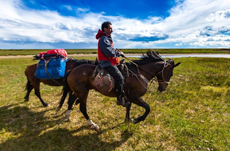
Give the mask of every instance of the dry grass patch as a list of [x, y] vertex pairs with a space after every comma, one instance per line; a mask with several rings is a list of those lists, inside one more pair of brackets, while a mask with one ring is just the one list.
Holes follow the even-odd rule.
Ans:
[[[71, 115], [71, 121], [66, 121], [65, 114], [67, 107], [67, 100], [58, 114], [56, 114], [56, 109], [60, 97], [61, 87], [52, 87], [41, 84], [41, 92], [43, 99], [50, 105], [44, 108], [32, 90], [29, 102], [24, 102], [23, 98], [25, 94], [24, 87], [26, 83], [26, 79], [24, 75], [24, 70], [27, 65], [35, 63], [32, 59], [0, 59], [0, 139], [0, 150], [8, 151], [15, 150], [23, 151], [26, 150], [72, 150], [110, 150], [122, 151], [125, 150], [225, 150], [230, 150], [230, 111], [230, 81], [230, 59], [198, 58], [176, 58], [175, 62], [182, 61], [181, 65], [175, 69], [174, 75], [166, 91], [162, 93], [157, 92], [157, 84], [155, 81], [149, 88], [149, 90], [143, 98], [151, 106], [151, 111], [146, 120], [138, 124], [124, 123], [126, 109], [116, 105], [116, 99], [112, 98], [106, 97], [93, 90], [89, 93], [87, 105], [88, 114], [93, 121], [100, 126], [100, 133], [96, 132], [87, 125], [87, 121], [79, 110], [79, 105], [74, 105]], [[131, 118], [135, 118], [142, 114], [145, 110], [133, 104], [130, 112]]]

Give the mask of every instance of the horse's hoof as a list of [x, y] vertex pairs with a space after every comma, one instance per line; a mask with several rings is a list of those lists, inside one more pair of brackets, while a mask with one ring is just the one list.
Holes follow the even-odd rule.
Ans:
[[69, 121], [71, 120], [70, 117], [71, 110], [67, 110], [65, 114], [66, 119]]
[[67, 122], [71, 122], [71, 118], [67, 118], [63, 121]]
[[29, 101], [29, 97], [26, 97], [25, 95], [24, 100], [25, 102]]
[[50, 106], [46, 103], [42, 105], [45, 107], [47, 107]]
[[99, 132], [100, 127], [99, 126], [95, 124], [94, 126], [93, 124], [93, 128], [98, 134]]
[[68, 122], [72, 121], [71, 120], [71, 117], [67, 115], [65, 117], [65, 121]]
[[135, 124], [139, 123], [138, 122], [138, 120], [136, 119], [131, 119], [131, 121]]

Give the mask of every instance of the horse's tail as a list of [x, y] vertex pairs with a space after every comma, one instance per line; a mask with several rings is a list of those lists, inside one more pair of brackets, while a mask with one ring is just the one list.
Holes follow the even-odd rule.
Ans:
[[62, 91], [63, 94], [66, 90], [66, 93], [68, 91], [69, 93], [70, 89], [70, 88], [68, 84], [67, 79], [69, 75], [71, 72], [72, 71], [67, 71], [64, 81], [64, 85]]
[[68, 84], [67, 79], [67, 78], [71, 71], [68, 71], [66, 74], [64, 81], [64, 84], [62, 90], [62, 95], [61, 99], [59, 103], [59, 106], [57, 110], [60, 110], [65, 100], [67, 95], [71, 90]]

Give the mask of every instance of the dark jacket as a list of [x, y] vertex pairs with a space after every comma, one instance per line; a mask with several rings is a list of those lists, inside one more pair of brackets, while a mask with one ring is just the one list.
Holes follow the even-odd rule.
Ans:
[[101, 68], [113, 65], [117, 65], [119, 63], [119, 59], [116, 57], [120, 57], [121, 55], [121, 53], [114, 48], [112, 38], [108, 36], [102, 31], [101, 32], [100, 28], [96, 36], [96, 39], [98, 39], [98, 57], [99, 63]]

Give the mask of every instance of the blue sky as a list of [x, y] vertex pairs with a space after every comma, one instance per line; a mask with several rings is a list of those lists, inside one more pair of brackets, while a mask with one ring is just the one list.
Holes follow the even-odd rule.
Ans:
[[91, 48], [97, 48], [97, 42], [95, 36], [103, 21], [111, 21], [114, 31], [112, 35], [114, 42], [116, 48], [196, 48], [230, 48], [230, 0], [163, 0], [159, 1], [155, 0], [125, 0], [127, 1], [119, 0], [108, 1], [96, 0], [0, 0], [0, 49], [46, 49], [61, 48], [68, 49]]

